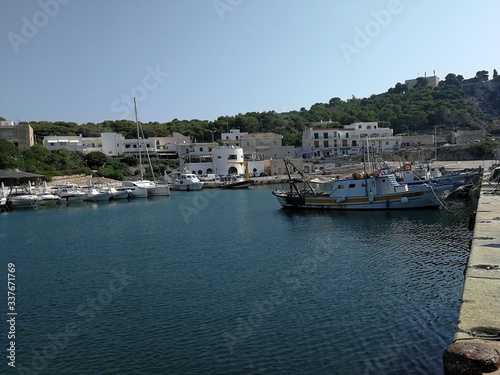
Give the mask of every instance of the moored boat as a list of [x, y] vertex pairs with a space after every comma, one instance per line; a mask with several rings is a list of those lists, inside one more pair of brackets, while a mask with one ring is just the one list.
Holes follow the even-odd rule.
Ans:
[[[277, 190], [273, 192], [282, 207], [343, 210], [382, 210], [424, 208], [441, 206], [448, 190], [446, 187], [431, 187], [427, 185], [421, 185], [410, 190], [407, 184], [397, 182], [394, 174], [383, 171], [376, 171], [370, 174], [362, 172], [356, 173], [352, 178], [340, 179], [333, 181], [332, 186], [329, 192], [316, 192], [309, 182], [305, 179], [305, 175], [288, 160], [285, 160], [285, 166], [290, 179], [290, 191]], [[289, 168], [293, 168], [301, 174], [304, 179], [305, 188], [300, 190], [297, 186], [297, 181], [292, 180]]]
[[0, 212], [5, 211], [7, 208], [7, 197], [0, 196]]
[[109, 201], [110, 199], [111, 195], [110, 191], [106, 190], [99, 190], [97, 189], [92, 187], [88, 187], [85, 191], [87, 195], [84, 199], [85, 201], [96, 202]]
[[246, 178], [240, 175], [228, 175], [226, 176], [225, 177], [224, 182], [220, 187], [220, 188], [225, 189], [236, 189], [249, 188], [252, 184], [253, 186], [254, 181]]
[[117, 190], [117, 189], [113, 187], [109, 189], [110, 195], [110, 199], [113, 200], [117, 200], [126, 199], [130, 198], [130, 191], [126, 189], [124, 190]]
[[55, 185], [50, 188], [50, 193], [57, 195], [61, 198], [61, 202], [66, 203], [81, 203], [86, 198], [87, 194], [81, 190], [79, 185], [75, 184], [61, 184]]
[[30, 184], [28, 187], [20, 186], [11, 187], [9, 192], [7, 196], [6, 204], [8, 208], [12, 209], [23, 208], [36, 208], [41, 199], [37, 195], [32, 193]]
[[204, 186], [204, 182], [200, 181], [198, 177], [193, 173], [186, 170], [181, 171], [177, 171], [173, 172], [168, 175], [171, 181], [172, 190], [192, 191], [197, 190], [201, 190]]
[[116, 189], [118, 192], [127, 191], [130, 197], [133, 198], [147, 198], [148, 196], [148, 191], [145, 187], [138, 185], [136, 181], [123, 181], [121, 187], [117, 187]]

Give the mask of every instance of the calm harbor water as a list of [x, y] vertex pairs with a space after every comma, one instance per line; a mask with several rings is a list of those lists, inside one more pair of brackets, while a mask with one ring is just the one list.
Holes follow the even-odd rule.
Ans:
[[[295, 212], [281, 209], [268, 187], [258, 187], [245, 191], [172, 192], [172, 196], [150, 200], [74, 205], [0, 214], [0, 255], [4, 292], [7, 287], [7, 263], [14, 263], [16, 268], [16, 367], [28, 373], [48, 374], [442, 374], [441, 354], [453, 338], [463, 283], [463, 275], [471, 233], [467, 232], [468, 205], [454, 205], [451, 212], [436, 210], [388, 212]], [[6, 293], [1, 293], [4, 316], [0, 342], [5, 354], [8, 347], [6, 316], [7, 306]], [[8, 360], [3, 356], [2, 373], [17, 373], [7, 367]]]

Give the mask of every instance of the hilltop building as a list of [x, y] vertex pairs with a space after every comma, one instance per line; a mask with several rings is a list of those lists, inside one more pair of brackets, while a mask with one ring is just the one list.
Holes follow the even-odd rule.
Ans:
[[437, 87], [440, 81], [440, 78], [435, 75], [428, 77], [427, 76], [415, 78], [416, 79], [405, 80], [405, 84], [409, 87], [407, 88], [410, 89], [414, 87], [417, 82], [419, 78], [421, 79], [423, 78], [427, 80], [427, 85], [430, 87]]
[[18, 147], [21, 150], [27, 149], [34, 145], [34, 135], [33, 128], [28, 124], [20, 124], [16, 125], [13, 121], [0, 121], [0, 138], [4, 138], [8, 140]]

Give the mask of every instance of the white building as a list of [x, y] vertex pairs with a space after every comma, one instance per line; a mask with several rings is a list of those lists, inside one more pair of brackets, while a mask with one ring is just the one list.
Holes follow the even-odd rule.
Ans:
[[242, 132], [241, 133], [239, 129], [230, 129], [230, 133], [221, 133], [221, 141], [224, 146], [230, 146], [232, 145], [237, 146], [241, 146], [240, 141], [241, 143], [241, 137], [246, 135], [249, 133], [245, 132]]
[[360, 122], [344, 126], [343, 128], [308, 128], [303, 132], [302, 141], [303, 157], [308, 158], [316, 158], [345, 155], [355, 155], [362, 154], [366, 146], [372, 150], [382, 152], [394, 150], [400, 147], [400, 136], [393, 136], [393, 130], [389, 128], [380, 128], [377, 122]]
[[241, 138], [241, 147], [243, 148], [245, 156], [245, 160], [260, 160], [294, 158], [295, 156], [295, 146], [283, 146], [282, 143], [283, 136], [279, 134], [268, 132], [270, 133], [254, 133], [243, 135]]
[[225, 175], [230, 174], [236, 174], [245, 175], [245, 170], [248, 166], [248, 172], [250, 176], [254, 176], [264, 172], [264, 161], [248, 161], [244, 160], [244, 153], [242, 147], [232, 146], [214, 146], [214, 144], [194, 144], [192, 151], [185, 154], [183, 166], [193, 173], [198, 175], [207, 174]]
[[70, 151], [77, 151], [84, 152], [84, 146], [83, 137], [80, 135], [76, 136], [45, 136], [43, 140], [43, 146], [49, 150], [53, 150], [66, 149]]
[[[126, 139], [123, 135], [116, 133], [101, 133], [100, 137], [65, 136], [46, 136], [43, 140], [43, 146], [51, 150], [66, 149], [70, 151], [80, 151], [86, 153], [97, 151], [102, 152], [110, 157], [137, 156], [139, 152], [139, 141], [136, 139]], [[190, 138], [179, 133], [174, 132], [172, 137], [161, 137], [141, 139], [140, 144], [140, 150], [145, 156], [147, 152], [156, 157], [161, 158], [177, 158], [177, 145], [190, 143]]]

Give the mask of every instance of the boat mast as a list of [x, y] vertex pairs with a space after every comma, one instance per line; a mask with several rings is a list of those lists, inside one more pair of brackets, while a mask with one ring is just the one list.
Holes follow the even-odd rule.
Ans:
[[138, 145], [139, 159], [140, 175], [142, 181], [143, 179], [142, 162], [141, 151], [141, 147], [140, 134], [139, 127], [137, 110], [136, 101], [136, 97], [134, 97], [134, 107], [135, 119], [137, 131]]
[[365, 193], [368, 198], [368, 180], [367, 182], [368, 175], [366, 171], [366, 163], [367, 161], [369, 166], [369, 157], [368, 140], [368, 136], [367, 134], [366, 141], [366, 146], [365, 155], [363, 155], [363, 167], [364, 171], [363, 175], [365, 188]]

